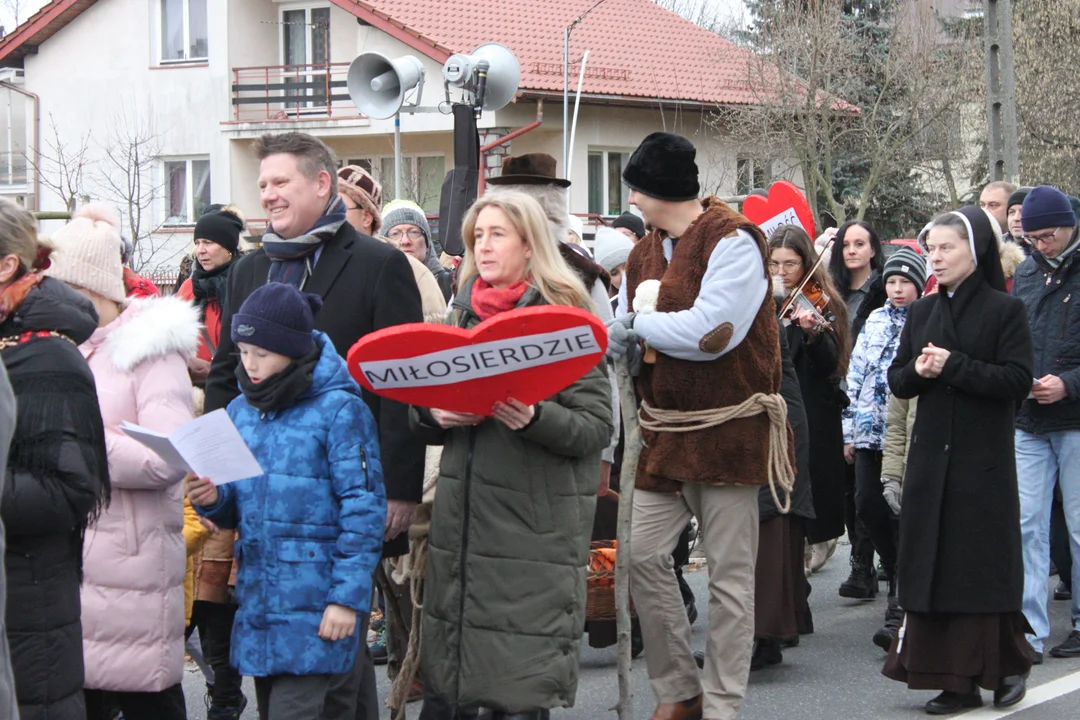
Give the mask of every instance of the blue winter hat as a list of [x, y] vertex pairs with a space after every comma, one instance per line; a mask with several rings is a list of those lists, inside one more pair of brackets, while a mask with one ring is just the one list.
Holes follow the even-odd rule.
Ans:
[[1077, 218], [1067, 195], [1052, 186], [1041, 185], [1033, 189], [1023, 201], [1021, 213], [1022, 227], [1025, 233], [1051, 228], [1062, 227], [1075, 227], [1077, 223]]
[[257, 288], [243, 303], [231, 321], [231, 337], [234, 343], [247, 343], [294, 359], [304, 357], [314, 350], [314, 314], [323, 306], [320, 296], [300, 292], [291, 285], [275, 282]]

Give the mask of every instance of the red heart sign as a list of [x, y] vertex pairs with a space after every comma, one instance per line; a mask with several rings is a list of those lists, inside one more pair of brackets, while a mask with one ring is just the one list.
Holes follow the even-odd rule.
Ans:
[[491, 416], [494, 403], [514, 398], [528, 405], [547, 399], [579, 379], [600, 362], [607, 348], [607, 329], [598, 318], [585, 310], [558, 305], [517, 309], [497, 315], [468, 330], [439, 324], [417, 323], [388, 328], [364, 336], [347, 352], [349, 371], [361, 386], [383, 397], [414, 405]]
[[767, 198], [757, 195], [750, 195], [744, 201], [742, 211], [745, 216], [760, 227], [768, 238], [780, 224], [800, 224], [813, 241], [817, 236], [812, 211], [804, 194], [791, 182], [780, 180], [770, 186]]

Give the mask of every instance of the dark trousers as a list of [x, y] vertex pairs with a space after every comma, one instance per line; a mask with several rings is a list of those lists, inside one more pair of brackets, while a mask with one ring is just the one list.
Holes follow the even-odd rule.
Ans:
[[306, 676], [286, 675], [259, 677], [254, 678], [259, 720], [321, 720], [329, 686], [332, 675], [310, 675]]
[[370, 616], [363, 615], [358, 629], [359, 643], [357, 655], [353, 667], [349, 672], [342, 675], [329, 676], [330, 680], [327, 688], [325, 708], [321, 720], [378, 720], [380, 707], [376, 684], [375, 667], [369, 652], [366, 640]]
[[194, 601], [191, 623], [185, 632], [188, 638], [197, 627], [204, 658], [213, 671], [214, 681], [211, 693], [212, 706], [219, 708], [234, 708], [240, 704], [242, 695], [242, 675], [230, 665], [231, 636], [237, 605], [230, 603], [218, 603], [203, 601]]
[[864, 526], [858, 515], [856, 508], [855, 491], [856, 486], [855, 469], [854, 465], [846, 465], [845, 484], [845, 523], [851, 545], [851, 555], [852, 561], [866, 566], [873, 566], [874, 547]]
[[119, 709], [123, 714], [124, 720], [187, 720], [185, 698], [181, 683], [158, 692], [116, 692], [96, 690], [84, 690], [87, 720], [112, 720], [114, 710]]
[[884, 498], [881, 480], [882, 451], [857, 449], [855, 453], [855, 502], [857, 515], [873, 547], [877, 552], [887, 573], [891, 576], [895, 570], [897, 560], [898, 534], [898, 521]]
[[1064, 511], [1062, 497], [1059, 489], [1055, 489], [1051, 513], [1050, 532], [1050, 551], [1051, 559], [1058, 571], [1058, 579], [1071, 591], [1073, 558], [1071, 554], [1069, 533]]

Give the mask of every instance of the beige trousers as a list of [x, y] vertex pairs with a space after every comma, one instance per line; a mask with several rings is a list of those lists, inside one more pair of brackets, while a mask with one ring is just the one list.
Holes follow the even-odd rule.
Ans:
[[[663, 494], [637, 490], [634, 494], [631, 547], [631, 592], [641, 624], [647, 668], [653, 689], [660, 703], [674, 703], [703, 694], [703, 718], [719, 720], [737, 719], [747, 686], [754, 633], [754, 582], [758, 540], [758, 487], [712, 486], [687, 483], [681, 494]], [[709, 574], [709, 626], [704, 668], [700, 674], [692, 655], [691, 631], [674, 573], [672, 551], [691, 515], [698, 517]]]

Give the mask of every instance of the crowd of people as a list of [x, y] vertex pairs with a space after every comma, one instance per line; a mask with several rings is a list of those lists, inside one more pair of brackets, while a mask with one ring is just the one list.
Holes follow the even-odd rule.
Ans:
[[[1070, 312], [1072, 290], [1080, 291], [1080, 201], [1053, 187], [990, 183], [974, 205], [944, 210], [905, 246], [886, 245], [868, 222], [851, 220], [814, 238], [800, 225], [781, 225], [768, 235], [730, 204], [701, 194], [694, 145], [678, 135], [654, 132], [635, 150], [621, 174], [636, 210], [598, 228], [590, 252], [550, 155], [510, 157], [463, 220], [464, 257], [445, 255], [421, 207], [404, 200], [383, 203], [381, 186], [363, 166], [339, 166], [330, 149], [313, 136], [292, 132], [257, 139], [260, 200], [270, 224], [253, 249], [241, 209], [215, 205], [196, 221], [188, 275], [165, 294], [131, 270], [116, 208], [88, 203], [49, 239], [26, 210], [0, 200], [0, 458], [5, 462], [0, 533], [0, 715], [27, 720], [185, 720], [184, 652], [202, 666], [209, 720], [237, 720], [253, 702], [262, 720], [372, 720], [415, 699], [423, 720], [540, 720], [575, 703], [581, 639], [601, 648], [615, 643], [614, 621], [586, 611], [594, 542], [612, 552], [621, 476], [635, 477], [629, 553], [633, 656], [643, 655], [657, 704], [652, 720], [737, 719], [751, 674], [775, 665], [814, 628], [809, 583], [848, 535], [850, 574], [834, 589], [844, 598], [872, 601], [886, 585], [882, 626], [868, 641], [885, 651], [882, 674], [916, 689], [941, 691], [924, 710], [944, 715], [983, 705], [980, 687], [1003, 709], [1022, 701], [1031, 665], [1080, 654], [1080, 486], [1080, 314]], [[428, 321], [469, 329], [503, 313], [546, 305], [587, 309], [608, 326], [607, 357], [556, 395], [529, 406], [510, 396], [483, 415], [403, 404], [360, 389], [343, 357], [359, 339], [384, 328]], [[224, 409], [264, 471], [260, 476], [221, 485], [172, 465], [120, 429], [130, 423], [166, 435], [202, 414]], [[694, 653], [690, 633], [700, 609], [682, 574], [693, 538], [708, 564], [706, 651]], [[1050, 647], [1047, 601], [1054, 572], [1057, 598], [1072, 600], [1073, 630]], [[615, 373], [625, 367], [634, 378], [637, 407], [621, 407]], [[376, 662], [387, 662], [394, 686], [386, 699], [376, 692]], [[641, 455], [627, 455], [625, 418], [641, 427]]]

